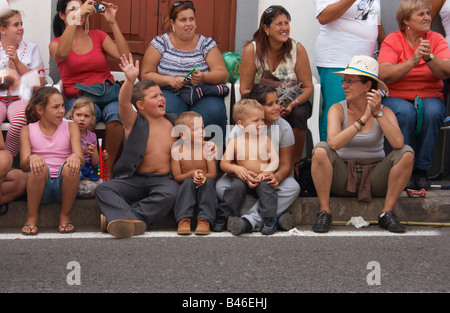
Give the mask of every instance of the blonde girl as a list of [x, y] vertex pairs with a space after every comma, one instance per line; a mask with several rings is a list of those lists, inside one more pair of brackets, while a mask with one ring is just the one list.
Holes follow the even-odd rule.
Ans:
[[22, 128], [20, 135], [20, 166], [22, 170], [28, 172], [27, 187], [27, 198], [28, 214], [26, 222], [22, 229], [23, 235], [36, 235], [38, 231], [37, 226], [39, 205], [55, 201], [61, 203], [59, 232], [64, 233], [74, 232], [75, 228], [70, 219], [71, 210], [76, 197], [80, 180], [80, 167], [83, 167], [85, 162], [82, 153], [79, 127], [75, 124], [63, 119], [65, 111], [63, 98], [57, 89], [50, 87], [42, 87], [34, 93], [25, 111], [28, 124]]

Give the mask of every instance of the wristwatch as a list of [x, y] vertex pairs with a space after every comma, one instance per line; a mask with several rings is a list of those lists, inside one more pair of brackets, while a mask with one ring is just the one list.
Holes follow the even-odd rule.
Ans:
[[430, 53], [430, 57], [426, 60], [425, 61], [425, 62], [429, 62], [434, 59], [435, 55], [434, 57], [434, 54]]
[[385, 112], [381, 111], [377, 114], [372, 116], [375, 118], [378, 118], [383, 116], [385, 114], [383, 113]]

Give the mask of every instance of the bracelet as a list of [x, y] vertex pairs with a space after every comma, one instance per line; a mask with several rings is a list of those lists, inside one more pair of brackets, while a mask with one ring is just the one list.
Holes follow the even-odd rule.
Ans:
[[356, 129], [358, 133], [360, 130], [361, 129], [357, 129], [359, 128], [354, 124], [353, 125]]
[[301, 103], [296, 99], [293, 100], [298, 104], [296, 105], [301, 105]]
[[366, 125], [366, 123], [365, 123], [360, 119], [359, 119], [355, 122], [358, 122], [362, 127]]

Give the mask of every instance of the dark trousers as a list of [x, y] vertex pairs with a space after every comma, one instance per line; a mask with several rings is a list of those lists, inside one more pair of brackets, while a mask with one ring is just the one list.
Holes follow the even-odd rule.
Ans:
[[260, 182], [256, 188], [252, 189], [243, 181], [238, 178], [233, 178], [229, 188], [225, 189], [222, 200], [219, 205], [219, 210], [217, 214], [219, 216], [240, 216], [240, 211], [244, 203], [246, 194], [251, 193], [259, 198], [259, 213], [263, 218], [276, 217], [278, 197], [276, 190], [265, 181]]
[[218, 208], [218, 201], [215, 186], [215, 182], [213, 179], [207, 178], [204, 185], [197, 188], [193, 181], [193, 178], [186, 178], [180, 185], [174, 207], [174, 211], [177, 222], [184, 218], [192, 218], [194, 215], [194, 210], [197, 205], [198, 211], [197, 218], [205, 218], [211, 225], [214, 223], [216, 211]]
[[[108, 223], [114, 220], [140, 220], [145, 222], [149, 226], [156, 223], [165, 217], [173, 208], [178, 189], [178, 183], [172, 179], [170, 174], [159, 175], [155, 174], [147, 174], [143, 175], [135, 174], [133, 176], [125, 178], [115, 178], [101, 184], [97, 187], [95, 192], [98, 204]], [[129, 205], [133, 202], [137, 202], [135, 206]]]

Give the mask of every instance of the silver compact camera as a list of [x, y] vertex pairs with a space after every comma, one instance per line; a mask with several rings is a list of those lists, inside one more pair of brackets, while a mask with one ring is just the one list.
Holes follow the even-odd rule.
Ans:
[[91, 5], [93, 5], [96, 11], [96, 13], [101, 13], [105, 12], [105, 8], [104, 4], [100, 3], [94, 3]]

